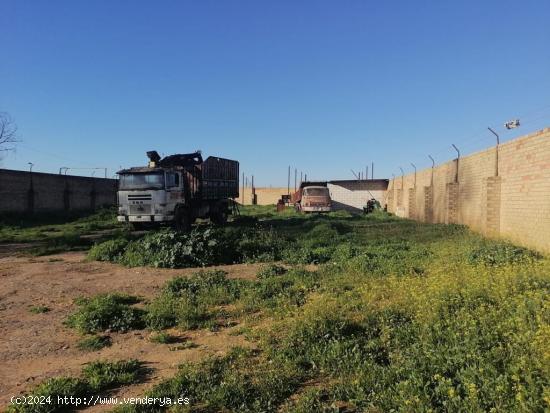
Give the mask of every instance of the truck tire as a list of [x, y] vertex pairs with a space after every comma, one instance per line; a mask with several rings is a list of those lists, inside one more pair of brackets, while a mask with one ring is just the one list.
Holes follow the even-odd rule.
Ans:
[[226, 205], [222, 203], [221, 203], [216, 206], [216, 207], [214, 211], [210, 214], [210, 221], [217, 225], [223, 225], [227, 222], [228, 216], [228, 210]]
[[228, 215], [226, 211], [225, 210], [221, 210], [214, 213], [210, 216], [210, 219], [214, 224], [219, 225], [223, 225], [227, 223]]
[[141, 222], [131, 222], [130, 225], [131, 230], [136, 231], [143, 231], [147, 229], [147, 225]]
[[175, 214], [174, 221], [174, 226], [177, 232], [189, 232], [191, 229], [191, 218], [188, 210], [184, 208], [178, 208]]

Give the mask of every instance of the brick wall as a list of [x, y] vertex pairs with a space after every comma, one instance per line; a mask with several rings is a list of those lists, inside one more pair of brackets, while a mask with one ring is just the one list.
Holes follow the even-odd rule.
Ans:
[[[257, 205], [269, 205], [276, 204], [282, 195], [286, 195], [288, 191], [287, 187], [268, 188], [264, 187], [256, 187], [255, 190], [257, 201]], [[239, 190], [240, 195], [237, 199], [238, 202], [245, 205], [252, 205], [252, 191], [250, 187], [244, 188], [244, 195], [242, 187]], [[293, 187], [291, 189], [291, 193], [295, 191]]]
[[[402, 216], [429, 222], [466, 224], [474, 230], [489, 236], [499, 236], [523, 245], [545, 251], [550, 252], [550, 127], [513, 140], [500, 145], [498, 149], [498, 177], [496, 177], [496, 146], [492, 148], [442, 164], [433, 168], [433, 184], [431, 168], [417, 172], [415, 191], [414, 187], [414, 174], [398, 177], [390, 181], [386, 198], [388, 210]], [[414, 196], [409, 191], [409, 196], [402, 199], [399, 190], [414, 190]]]
[[117, 181], [113, 179], [108, 179], [41, 173], [0, 169], [0, 212], [13, 212], [83, 210], [95, 209], [97, 207], [116, 204]]

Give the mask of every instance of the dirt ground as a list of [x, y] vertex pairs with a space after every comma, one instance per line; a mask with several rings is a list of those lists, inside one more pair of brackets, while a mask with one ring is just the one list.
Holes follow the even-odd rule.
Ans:
[[[109, 395], [132, 397], [142, 396], [147, 389], [164, 378], [173, 376], [179, 364], [200, 360], [210, 354], [221, 354], [236, 345], [249, 345], [242, 336], [230, 334], [237, 326], [216, 332], [200, 330], [187, 332], [171, 330], [183, 342], [191, 341], [196, 346], [186, 349], [179, 349], [177, 344], [160, 344], [151, 342], [148, 338], [150, 333], [146, 330], [126, 333], [111, 333], [112, 345], [95, 352], [83, 352], [75, 346], [81, 337], [77, 332], [63, 325], [65, 318], [76, 308], [73, 302], [76, 297], [108, 292], [122, 292], [147, 298], [154, 297], [166, 280], [174, 276], [194, 273], [196, 269], [177, 270], [146, 268], [128, 268], [108, 263], [86, 261], [84, 253], [78, 252], [31, 258], [8, 253], [5, 245], [0, 245], [2, 252], [0, 256], [0, 366], [0, 410], [4, 410], [11, 397], [26, 391], [49, 377], [64, 375], [78, 375], [84, 364], [98, 359], [111, 360], [135, 358], [144, 362], [151, 372], [144, 383], [115, 390]], [[259, 265], [239, 264], [215, 267], [226, 270], [231, 278], [254, 278]], [[51, 311], [35, 315], [29, 311], [31, 306], [47, 306]], [[94, 406], [85, 411], [100, 411], [109, 410], [109, 406]]]

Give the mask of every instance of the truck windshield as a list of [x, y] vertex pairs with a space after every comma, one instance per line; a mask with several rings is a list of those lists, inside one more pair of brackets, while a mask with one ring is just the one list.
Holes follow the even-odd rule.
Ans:
[[328, 188], [305, 188], [303, 192], [304, 192], [303, 195], [306, 196], [327, 196], [329, 195]]
[[140, 189], [164, 189], [164, 173], [137, 173], [135, 174], [124, 174], [120, 175], [119, 185], [119, 189], [123, 190]]

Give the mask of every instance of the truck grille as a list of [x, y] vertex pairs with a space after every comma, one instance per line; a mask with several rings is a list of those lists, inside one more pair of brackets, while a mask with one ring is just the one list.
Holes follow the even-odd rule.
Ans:
[[144, 204], [140, 204], [138, 205], [130, 205], [129, 208], [129, 214], [132, 215], [147, 215], [151, 213], [151, 205]]
[[137, 201], [150, 200], [152, 199], [152, 195], [150, 194], [128, 194], [128, 201]]

